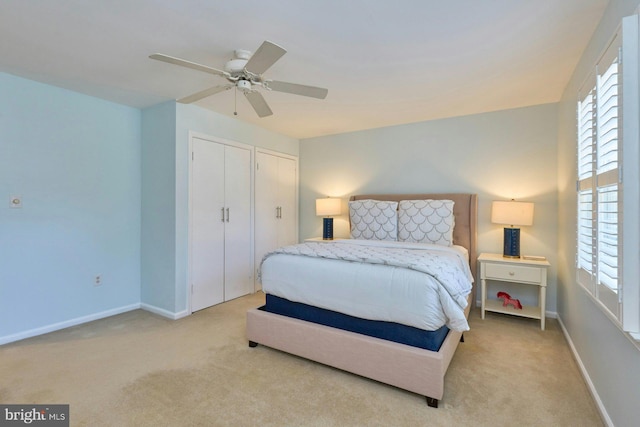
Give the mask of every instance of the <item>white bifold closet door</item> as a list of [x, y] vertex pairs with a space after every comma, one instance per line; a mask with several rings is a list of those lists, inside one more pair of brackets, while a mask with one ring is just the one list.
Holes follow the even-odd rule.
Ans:
[[225, 301], [254, 292], [253, 282], [251, 248], [251, 161], [251, 154], [249, 150], [226, 146], [225, 151], [225, 248]]
[[292, 159], [279, 157], [278, 160], [278, 203], [280, 207], [278, 226], [278, 237], [277, 246], [283, 246], [298, 243], [298, 217], [297, 194], [298, 190], [297, 179], [297, 162]]
[[[269, 153], [258, 151], [256, 155], [255, 198], [255, 252], [256, 274], [264, 254], [278, 247], [297, 243], [298, 216], [297, 197], [298, 186], [297, 181], [297, 162], [295, 158], [280, 156], [274, 153]], [[256, 290], [261, 288], [260, 282], [256, 282]]]
[[253, 292], [253, 272], [251, 250], [251, 150], [193, 137], [192, 142], [191, 189], [191, 238], [190, 264], [191, 274], [191, 310], [195, 311]]

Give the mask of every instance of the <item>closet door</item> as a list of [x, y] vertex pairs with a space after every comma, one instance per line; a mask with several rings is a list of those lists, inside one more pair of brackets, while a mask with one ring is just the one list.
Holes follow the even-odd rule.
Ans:
[[[277, 201], [278, 189], [278, 157], [257, 151], [256, 156], [255, 187], [255, 269], [256, 276], [263, 257], [266, 253], [277, 247], [278, 243], [278, 232], [277, 221], [279, 214]], [[260, 285], [258, 281], [256, 288], [260, 290]]]
[[[297, 209], [297, 160], [272, 154], [258, 151], [256, 155], [255, 194], [255, 270], [256, 276], [264, 255], [278, 247], [297, 243], [298, 214]], [[256, 279], [256, 290], [261, 288], [260, 282]]]
[[225, 146], [225, 175], [224, 179], [225, 209], [225, 226], [224, 239], [225, 243], [224, 264], [225, 268], [224, 287], [224, 297], [225, 301], [253, 292], [254, 287], [252, 270], [251, 243], [251, 150], [230, 146]]
[[278, 160], [278, 204], [280, 208], [280, 214], [277, 222], [278, 230], [278, 237], [277, 246], [284, 246], [297, 243], [297, 218], [298, 214], [297, 197], [297, 174], [296, 161], [292, 159], [279, 157]]
[[191, 176], [191, 283], [192, 287], [191, 310], [196, 311], [224, 301], [224, 248], [225, 224], [222, 210], [225, 205], [224, 194], [225, 146], [200, 139], [194, 138], [192, 143], [193, 153]]

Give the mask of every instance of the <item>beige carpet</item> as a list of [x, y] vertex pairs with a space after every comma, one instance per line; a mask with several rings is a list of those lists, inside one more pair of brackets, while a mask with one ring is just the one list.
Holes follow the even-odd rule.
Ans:
[[204, 310], [184, 319], [173, 321], [139, 310], [0, 347], [0, 403], [69, 403], [72, 426], [498, 426], [601, 426], [602, 422], [556, 321], [548, 318], [547, 331], [540, 331], [537, 321], [493, 314], [482, 321], [477, 310], [472, 311], [471, 326], [452, 361], [445, 381], [445, 395], [438, 409], [428, 408], [423, 397], [261, 346], [249, 349], [244, 334], [246, 309], [262, 305], [265, 295], [258, 293]]

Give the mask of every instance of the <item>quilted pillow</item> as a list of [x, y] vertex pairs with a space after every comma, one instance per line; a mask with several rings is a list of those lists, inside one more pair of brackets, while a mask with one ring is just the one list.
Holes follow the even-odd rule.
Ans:
[[351, 239], [378, 240], [397, 240], [397, 212], [398, 202], [381, 201], [366, 199], [367, 200], [349, 201], [349, 210], [351, 226]]
[[453, 239], [454, 217], [453, 210], [454, 202], [451, 200], [404, 200], [400, 202], [398, 216], [398, 241], [428, 243], [449, 246], [453, 245]]

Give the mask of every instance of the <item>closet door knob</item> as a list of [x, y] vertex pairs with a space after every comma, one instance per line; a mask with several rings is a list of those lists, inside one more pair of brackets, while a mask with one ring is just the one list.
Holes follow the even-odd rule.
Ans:
[[221, 221], [224, 222], [225, 220], [224, 207], [222, 207], [221, 210]]
[[229, 211], [230, 213], [230, 209], [228, 208], [226, 208], [226, 222], [229, 222], [230, 216]]

